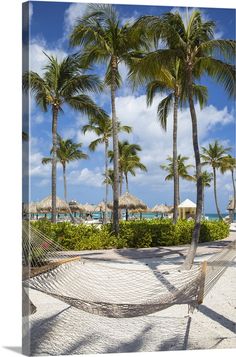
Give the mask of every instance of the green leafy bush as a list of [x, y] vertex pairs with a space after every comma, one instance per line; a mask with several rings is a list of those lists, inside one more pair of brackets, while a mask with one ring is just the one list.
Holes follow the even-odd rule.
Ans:
[[[175, 226], [170, 219], [156, 219], [148, 221], [147, 220], [120, 222], [120, 232], [118, 237], [114, 237], [111, 224], [105, 225], [99, 228], [95, 225], [86, 225], [84, 224], [74, 225], [68, 222], [62, 222], [54, 224], [49, 221], [38, 221], [30, 223], [46, 235], [66, 248], [72, 250], [90, 250], [116, 248], [140, 248], [162, 246], [171, 246], [185, 244], [190, 244], [194, 225], [194, 221], [179, 220]], [[200, 242], [204, 242], [213, 241], [225, 238], [229, 235], [229, 225], [223, 221], [203, 221], [201, 225], [200, 236]]]

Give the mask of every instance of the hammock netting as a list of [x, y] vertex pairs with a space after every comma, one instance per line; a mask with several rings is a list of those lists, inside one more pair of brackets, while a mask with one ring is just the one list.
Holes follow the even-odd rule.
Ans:
[[148, 266], [139, 264], [96, 262], [92, 260], [79, 258], [76, 253], [67, 251], [59, 245], [31, 226], [29, 222], [24, 222], [23, 227], [23, 287], [37, 290], [63, 301], [72, 306], [87, 312], [103, 316], [116, 318], [141, 316], [151, 314], [176, 304], [186, 304], [195, 307], [209, 291], [235, 257], [236, 253], [235, 241], [208, 260], [205, 270], [201, 264], [195, 264], [191, 270], [180, 271], [176, 268], [168, 268], [168, 271], [161, 271], [157, 269], [152, 269]]

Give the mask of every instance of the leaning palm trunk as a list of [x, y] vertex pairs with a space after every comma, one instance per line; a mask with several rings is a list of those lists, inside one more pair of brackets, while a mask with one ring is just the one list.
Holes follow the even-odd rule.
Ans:
[[222, 221], [222, 217], [219, 209], [217, 196], [217, 192], [216, 177], [216, 170], [214, 166], [213, 169], [213, 174], [214, 190], [214, 195], [216, 208], [219, 219], [221, 219]]
[[51, 217], [52, 223], [56, 223], [56, 176], [57, 156], [57, 126], [58, 112], [58, 108], [54, 106], [53, 106], [52, 110], [53, 114], [52, 127], [52, 139], [53, 143], [52, 150], [52, 219]]
[[119, 184], [119, 189], [120, 197], [122, 195], [123, 187], [123, 174], [120, 170], [119, 175], [120, 173]]
[[66, 167], [67, 166], [63, 165], [63, 175], [64, 189], [64, 199], [66, 203], [67, 201], [67, 190], [66, 175]]
[[129, 192], [128, 179], [128, 175], [126, 172], [125, 174], [126, 188], [126, 192]]
[[118, 69], [117, 66], [117, 58], [114, 56], [112, 56], [111, 63], [112, 68], [111, 69], [111, 95], [112, 117], [112, 121], [113, 143], [113, 149], [114, 155], [113, 164], [114, 174], [113, 197], [113, 229], [116, 236], [118, 235], [119, 231], [119, 215], [118, 211], [119, 201], [119, 171], [118, 162], [119, 158], [118, 145], [118, 134], [117, 121], [115, 104], [116, 82], [116, 73]]
[[108, 142], [106, 139], [105, 144], [105, 205], [104, 220], [104, 224], [108, 223], [107, 222], [107, 210], [108, 194]]
[[203, 185], [202, 192], [202, 213], [204, 220], [205, 218], [205, 188]]
[[176, 92], [175, 96], [174, 103], [173, 126], [173, 164], [174, 184], [174, 206], [173, 219], [173, 223], [176, 224], [178, 217], [178, 192], [179, 188], [178, 181], [178, 169], [177, 150], [177, 134], [178, 106], [178, 96]]
[[[67, 198], [67, 189], [66, 174], [66, 164], [63, 164], [63, 174], [64, 190], [64, 199], [66, 203], [68, 203]], [[69, 209], [68, 207], [69, 211], [69, 214], [73, 223], [76, 223], [76, 220], [72, 213], [72, 212], [69, 205], [68, 204]]]
[[192, 122], [192, 135], [193, 145], [195, 157], [196, 170], [197, 184], [197, 205], [196, 210], [195, 223], [191, 243], [184, 262], [182, 266], [183, 269], [190, 269], [193, 263], [199, 239], [201, 223], [202, 207], [202, 184], [201, 167], [199, 147], [198, 140], [198, 136], [197, 119], [194, 105], [193, 94], [193, 90], [192, 73], [190, 69], [188, 72], [188, 97], [189, 103]]
[[234, 222], [234, 218], [236, 206], [236, 192], [235, 183], [234, 174], [234, 170], [231, 170], [231, 174], [233, 186], [233, 218], [232, 216]]

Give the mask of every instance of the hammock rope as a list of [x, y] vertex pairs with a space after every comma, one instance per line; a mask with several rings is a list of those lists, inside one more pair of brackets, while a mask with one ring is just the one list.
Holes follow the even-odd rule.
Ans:
[[139, 264], [102, 263], [80, 258], [72, 252], [67, 251], [58, 244], [53, 242], [40, 232], [29, 224], [23, 224], [23, 262], [28, 273], [25, 275], [23, 285], [27, 288], [31, 288], [42, 292], [65, 302], [75, 307], [90, 313], [114, 318], [142, 316], [162, 310], [175, 304], [186, 304], [195, 307], [200, 303], [225, 270], [228, 262], [233, 260], [236, 254], [235, 244], [225, 248], [208, 261], [207, 265], [196, 264], [190, 271], [179, 271], [175, 268], [168, 269], [169, 272], [152, 269], [148, 266]]

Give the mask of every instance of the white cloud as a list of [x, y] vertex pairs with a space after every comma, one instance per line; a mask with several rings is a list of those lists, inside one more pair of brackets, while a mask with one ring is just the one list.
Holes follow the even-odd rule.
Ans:
[[[133, 127], [133, 134], [127, 139], [140, 145], [142, 149], [139, 155], [142, 161], [148, 167], [148, 173], [146, 174], [139, 172], [136, 177], [131, 179], [138, 183], [152, 184], [153, 182], [157, 185], [164, 182], [165, 173], [160, 168], [160, 164], [164, 163], [168, 155], [172, 155], [172, 112], [168, 118], [167, 133], [162, 130], [157, 120], [156, 108], [159, 102], [162, 98], [161, 96], [156, 96], [153, 105], [147, 108], [146, 103], [146, 96], [143, 95], [138, 97], [133, 96], [119, 97], [116, 99], [117, 113], [119, 119], [122, 123]], [[196, 105], [196, 111], [198, 119], [198, 132], [200, 145], [208, 140], [209, 133], [217, 125], [224, 126], [234, 121], [234, 116], [225, 109], [219, 110], [210, 104], [201, 111], [199, 105]], [[194, 163], [194, 157], [192, 139], [192, 127], [189, 109], [187, 108], [179, 112], [178, 139], [178, 152], [190, 158], [189, 163]]]
[[30, 176], [41, 177], [50, 177], [51, 170], [51, 166], [49, 165], [43, 165], [42, 163], [42, 159], [44, 156], [39, 152], [35, 152], [37, 153], [32, 153], [30, 154], [29, 167], [29, 172]]
[[86, 10], [87, 6], [87, 4], [79, 3], [73, 3], [75, 4], [71, 4], [65, 12], [64, 21], [65, 31], [66, 33], [70, 32], [74, 25], [75, 25], [77, 18], [82, 17], [84, 14]]
[[121, 20], [121, 24], [122, 26], [128, 23], [131, 25], [137, 20], [140, 15], [140, 13], [139, 12], [135, 10], [132, 14], [131, 16], [127, 17], [123, 17]]
[[72, 139], [76, 136], [77, 132], [74, 128], [69, 128], [67, 129], [63, 129], [62, 131], [62, 135], [64, 139]]
[[40, 124], [44, 122], [44, 116], [41, 114], [36, 114], [38, 115], [35, 115], [32, 117], [32, 121], [37, 124]]
[[[88, 147], [92, 141], [93, 141], [99, 138], [97, 136], [94, 132], [90, 132], [88, 131], [84, 134], [83, 134], [80, 129], [77, 133], [77, 142], [81, 142], [83, 145], [83, 147]], [[103, 149], [103, 145], [101, 144], [102, 145], [98, 145], [96, 151], [99, 151]]]
[[97, 167], [93, 170], [87, 169], [89, 168], [84, 168], [80, 171], [81, 170], [75, 170], [71, 171], [68, 175], [68, 183], [74, 185], [80, 185], [92, 187], [101, 187], [103, 186], [102, 181], [103, 183], [104, 178], [102, 174], [101, 169]]
[[36, 38], [31, 40], [30, 45], [30, 55], [29, 53], [30, 60], [29, 64], [30, 66], [30, 70], [34, 71], [40, 74], [40, 76], [43, 72], [44, 68], [48, 61], [48, 59], [45, 54], [45, 53], [50, 56], [54, 56], [60, 61], [64, 59], [68, 54], [63, 50], [57, 47], [53, 47], [49, 46], [48, 45], [44, 39], [43, 39]]

